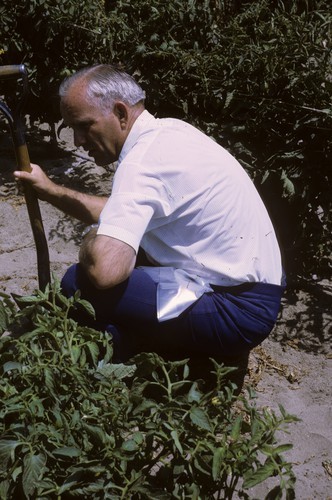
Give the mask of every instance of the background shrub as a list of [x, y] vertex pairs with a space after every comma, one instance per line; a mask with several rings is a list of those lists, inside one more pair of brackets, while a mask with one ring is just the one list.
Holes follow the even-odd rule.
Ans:
[[289, 2], [258, 0], [250, 2], [225, 0], [140, 0], [135, 2], [116, 0], [90, 2], [74, 0], [36, 0], [12, 2], [4, 0], [0, 8], [3, 24], [0, 40], [1, 64], [25, 63], [29, 69], [32, 92], [27, 111], [32, 117], [50, 122], [59, 119], [56, 92], [62, 78], [80, 67], [97, 62], [114, 62], [136, 76], [148, 93], [147, 107], [160, 116], [172, 115], [190, 121], [212, 136], [240, 160], [256, 184], [264, 199], [276, 226], [284, 253], [285, 264], [289, 283], [300, 278], [331, 276], [331, 250], [330, 245], [331, 223], [331, 97], [332, 83], [331, 28], [332, 14], [328, 0], [301, 0]]

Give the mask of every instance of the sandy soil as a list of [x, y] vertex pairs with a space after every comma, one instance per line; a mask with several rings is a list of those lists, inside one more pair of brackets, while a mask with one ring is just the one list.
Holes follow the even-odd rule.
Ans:
[[[287, 411], [299, 417], [302, 421], [289, 425], [288, 434], [280, 436], [281, 442], [293, 442], [293, 449], [285, 456], [293, 462], [296, 478], [296, 498], [300, 500], [332, 500], [332, 390], [331, 386], [332, 372], [331, 340], [332, 334], [332, 284], [326, 280], [318, 283], [308, 283], [305, 290], [289, 290], [284, 298], [282, 311], [277, 326], [268, 340], [251, 354], [247, 379], [257, 390], [257, 405], [277, 410], [280, 403]], [[0, 276], [1, 290], [6, 293], [26, 294], [32, 292], [38, 285], [35, 249], [24, 199], [18, 192], [12, 177], [12, 172], [15, 164], [10, 140], [4, 131], [0, 138], [1, 167], [0, 172]], [[55, 181], [89, 192], [107, 194], [111, 189], [110, 172], [96, 166], [82, 153], [72, 154], [73, 146], [67, 132], [63, 129], [57, 147], [46, 141], [37, 140], [33, 134], [28, 138], [31, 161], [41, 164], [45, 170]], [[60, 277], [68, 266], [76, 261], [83, 227], [80, 223], [64, 216], [57, 210], [42, 201], [40, 205], [49, 246], [51, 271]], [[262, 485], [251, 492], [251, 498], [263, 499], [270, 485]]]

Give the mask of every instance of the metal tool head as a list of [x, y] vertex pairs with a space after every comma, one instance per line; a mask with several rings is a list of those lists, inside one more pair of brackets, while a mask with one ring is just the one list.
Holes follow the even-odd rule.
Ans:
[[19, 64], [21, 65], [8, 65], [0, 66], [0, 79], [3, 80], [3, 79], [16, 78], [21, 77], [26, 78], [27, 74], [27, 72], [24, 64]]
[[17, 65], [8, 65], [0, 66], [0, 81], [6, 81], [12, 79], [16, 80], [20, 80], [18, 88], [15, 87], [16, 91], [14, 98], [14, 102], [12, 106], [10, 106], [4, 101], [0, 100], [0, 110], [6, 117], [8, 121], [11, 128], [13, 127], [15, 121], [17, 122], [20, 118], [21, 112], [25, 102], [28, 92], [28, 76], [26, 68], [24, 64]]

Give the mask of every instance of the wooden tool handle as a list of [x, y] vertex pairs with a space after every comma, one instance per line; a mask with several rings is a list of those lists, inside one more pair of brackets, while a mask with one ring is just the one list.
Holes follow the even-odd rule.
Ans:
[[[47, 241], [43, 225], [38, 199], [34, 190], [29, 184], [23, 182], [23, 190], [29, 217], [37, 253], [37, 262], [39, 286], [40, 290], [45, 290], [46, 285], [50, 282], [50, 273], [49, 254]], [[27, 145], [25, 143], [15, 147], [15, 151], [18, 168], [21, 170], [30, 172], [31, 170], [29, 155]]]
[[[21, 114], [21, 110], [25, 100], [28, 90], [28, 81], [27, 72], [25, 67], [22, 63], [21, 65], [10, 65], [0, 66], [0, 80], [5, 80], [11, 78], [15, 78], [21, 80], [22, 90], [20, 99], [18, 99], [14, 110], [12, 112], [5, 102], [0, 101], [0, 109], [5, 115], [9, 123], [15, 151], [17, 166], [20, 170], [30, 172], [31, 170], [29, 155], [26, 143], [23, 124]], [[23, 181], [23, 189], [29, 217], [37, 252], [37, 263], [38, 271], [39, 287], [42, 291], [50, 281], [50, 273], [49, 254], [47, 240], [45, 234], [37, 196], [32, 186]]]

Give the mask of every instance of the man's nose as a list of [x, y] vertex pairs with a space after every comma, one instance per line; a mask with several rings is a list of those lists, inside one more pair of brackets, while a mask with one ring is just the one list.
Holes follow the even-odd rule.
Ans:
[[74, 141], [75, 147], [79, 147], [84, 145], [85, 143], [86, 142], [84, 133], [82, 131], [76, 130], [74, 128]]

